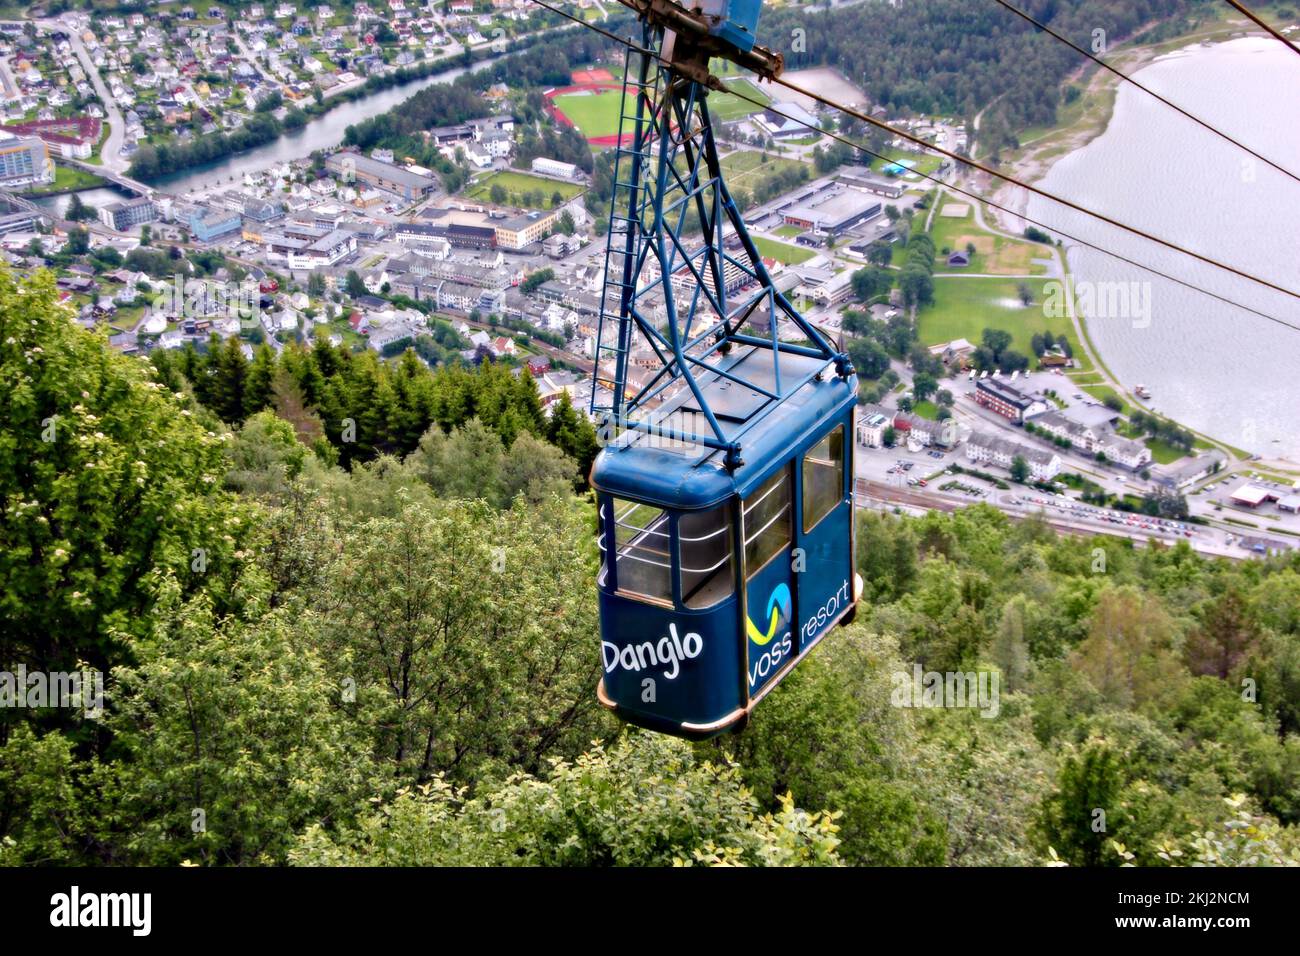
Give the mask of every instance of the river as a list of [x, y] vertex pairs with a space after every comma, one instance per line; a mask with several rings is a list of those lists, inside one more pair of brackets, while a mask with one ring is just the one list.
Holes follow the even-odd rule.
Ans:
[[[1126, 386], [1148, 385], [1153, 409], [1230, 445], [1266, 456], [1300, 462], [1300, 332], [1220, 302], [1092, 250], [1075, 245], [1067, 253], [1078, 283], [1097, 283], [1087, 328], [1105, 363]], [[1300, 183], [1263, 164], [1130, 85], [1121, 84], [1109, 127], [1101, 136], [1057, 162], [1039, 186], [1289, 289], [1300, 291]], [[1195, 46], [1157, 60], [1135, 75], [1147, 86], [1294, 173], [1300, 174], [1300, 62], [1274, 39], [1244, 38], [1209, 47]], [[1280, 321], [1300, 328], [1300, 301], [1135, 237], [1042, 198], [1030, 197], [1028, 216], [1255, 308]], [[1130, 292], [1128, 309], [1122, 307], [1119, 291]]]
[[[179, 195], [239, 179], [246, 172], [264, 170], [278, 163], [305, 158], [315, 151], [340, 145], [347, 127], [396, 107], [422, 88], [440, 83], [449, 83], [467, 72], [487, 68], [501, 56], [483, 58], [468, 67], [456, 67], [385, 89], [369, 96], [341, 104], [292, 131], [261, 147], [228, 156], [218, 162], [184, 169], [153, 180], [150, 185], [170, 194]], [[112, 187], [80, 191], [82, 201], [98, 207], [126, 197]], [[70, 194], [37, 199], [37, 204], [62, 215], [70, 200]]]
[[465, 73], [486, 68], [498, 58], [485, 58], [470, 66], [455, 67], [342, 104], [311, 120], [298, 130], [288, 132], [266, 145], [224, 158], [216, 163], [190, 168], [160, 177], [149, 184], [163, 191], [178, 195], [242, 177], [245, 173], [264, 170], [278, 163], [304, 158], [317, 150], [338, 146], [343, 140], [347, 127], [396, 107], [419, 90], [438, 83], [449, 83]]
[[392, 109], [421, 89], [439, 83], [449, 83], [467, 72], [486, 69], [500, 56], [483, 58], [472, 65], [450, 68], [334, 107], [326, 113], [311, 120], [298, 129], [284, 134], [266, 145], [227, 157], [215, 163], [185, 169], [153, 180], [150, 184], [163, 191], [177, 195], [236, 179], [248, 172], [264, 170], [278, 163], [304, 158], [317, 150], [337, 146], [342, 142], [347, 127]]

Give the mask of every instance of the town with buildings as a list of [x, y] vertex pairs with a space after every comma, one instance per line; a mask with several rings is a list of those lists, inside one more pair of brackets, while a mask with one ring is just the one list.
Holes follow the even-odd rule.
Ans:
[[[269, 1], [231, 11], [217, 4], [166, 4], [166, 15], [69, 13], [0, 25], [4, 117], [0, 131], [0, 251], [16, 270], [48, 265], [85, 327], [106, 329], [112, 347], [129, 354], [207, 345], [211, 336], [240, 338], [245, 352], [317, 339], [394, 358], [413, 347], [423, 361], [503, 362], [535, 379], [543, 404], [567, 394], [578, 409], [590, 405], [604, 298], [609, 196], [597, 196], [596, 175], [558, 157], [518, 155], [522, 130], [511, 105], [522, 92], [499, 83], [480, 91], [492, 109], [457, 124], [423, 130], [423, 141], [464, 176], [451, 191], [440, 173], [387, 148], [326, 147], [195, 186], [153, 186], [129, 176], [133, 156], [145, 146], [184, 143], [240, 128], [263, 111], [276, 115], [363, 89], [368, 78], [471, 52], [526, 33], [537, 11], [527, 0], [376, 1], [351, 7]], [[850, 345], [860, 327], [909, 325], [916, 347], [890, 355], [859, 408], [856, 434], [860, 505], [917, 511], [984, 501], [1017, 516], [1041, 513], [1062, 530], [1188, 541], [1202, 550], [1234, 556], [1293, 548], [1300, 535], [1300, 492], [1286, 477], [1251, 471], [1249, 457], [1201, 440], [1170, 443], [1153, 431], [1144, 409], [1115, 399], [1073, 329], [1004, 370], [979, 331], [1033, 323], [1033, 289], [1015, 303], [1017, 281], [1033, 275], [1037, 288], [1064, 275], [1060, 253], [999, 232], [944, 189], [961, 171], [903, 141], [891, 143], [891, 162], [826, 161], [831, 148], [814, 103], [770, 101], [768, 108], [738, 111], [723, 124], [724, 165], [776, 288], [828, 334]], [[572, 87], [543, 90], [556, 121], [579, 128], [597, 153], [610, 147], [610, 117], [596, 111], [616, 90], [619, 64], [594, 64], [574, 72]], [[929, 235], [938, 257], [934, 306], [909, 301], [898, 287], [865, 289], [862, 274], [898, 268], [909, 237]], [[1011, 291], [962, 315], [966, 336], [943, 335], [946, 296], [993, 281]], [[950, 117], [891, 117], [891, 121], [951, 150], [965, 150], [968, 131]], [[217, 288], [234, 282], [250, 292], [238, 314]], [[630, 385], [654, 365], [654, 355], [632, 353]], [[96, 205], [79, 202], [87, 182], [114, 192]], [[644, 314], [663, 318], [665, 303], [652, 292], [639, 301]], [[187, 289], [161, 307], [159, 293], [180, 276]], [[741, 292], [749, 276], [728, 265], [728, 292]], [[671, 282], [685, 295], [695, 280], [685, 265]], [[602, 17], [598, 2], [573, 6]]]

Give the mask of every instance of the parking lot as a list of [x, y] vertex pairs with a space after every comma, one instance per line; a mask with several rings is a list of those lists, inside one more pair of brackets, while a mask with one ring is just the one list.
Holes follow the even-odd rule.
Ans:
[[1180, 537], [1192, 538], [1202, 532], [1197, 526], [1184, 522], [1104, 508], [1086, 504], [1062, 495], [1051, 496], [1043, 494], [1013, 494], [1004, 495], [1005, 500], [1023, 507], [1039, 508], [1079, 520], [1112, 525], [1136, 532], [1146, 532], [1175, 538]]

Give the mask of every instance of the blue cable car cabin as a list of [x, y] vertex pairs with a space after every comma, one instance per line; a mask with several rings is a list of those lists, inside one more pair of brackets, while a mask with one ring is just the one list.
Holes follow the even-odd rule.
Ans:
[[698, 740], [742, 727], [755, 706], [837, 622], [847, 622], [856, 607], [852, 480], [853, 421], [857, 381], [850, 358], [794, 307], [768, 268], [725, 181], [708, 100], [723, 84], [708, 68], [717, 55], [765, 77], [780, 75], [782, 56], [754, 43], [760, 0], [705, 0], [689, 8], [667, 0], [623, 0], [639, 13], [643, 41], [628, 49], [619, 144], [614, 150], [608, 230], [589, 410], [608, 442], [593, 464], [591, 480], [598, 497], [602, 566], [598, 576], [602, 666], [598, 698], [629, 723]]
[[[598, 578], [603, 671], [598, 698], [629, 723], [698, 740], [743, 727], [752, 709], [834, 625], [852, 619], [860, 589], [854, 569], [853, 431], [857, 376], [840, 376], [824, 358], [782, 352], [781, 373], [806, 382], [778, 403], [739, 379], [772, 391], [770, 352], [757, 346], [734, 349], [716, 371], [700, 377], [701, 397], [729, 433], [746, 436], [743, 461], [729, 470], [719, 449], [666, 440], [653, 429], [627, 432], [603, 449], [593, 465], [592, 482], [598, 493], [602, 563]], [[670, 422], [698, 414], [700, 401], [688, 390], [658, 410], [657, 421]]]

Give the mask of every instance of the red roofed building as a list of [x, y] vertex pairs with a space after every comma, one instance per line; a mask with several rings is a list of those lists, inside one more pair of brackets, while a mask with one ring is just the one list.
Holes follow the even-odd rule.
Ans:
[[101, 120], [93, 117], [73, 117], [64, 119], [40, 120], [0, 125], [0, 129], [19, 135], [38, 136], [46, 145], [49, 150], [69, 159], [86, 159], [90, 157], [102, 133]]

